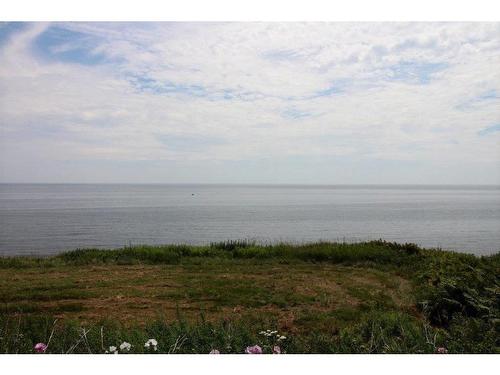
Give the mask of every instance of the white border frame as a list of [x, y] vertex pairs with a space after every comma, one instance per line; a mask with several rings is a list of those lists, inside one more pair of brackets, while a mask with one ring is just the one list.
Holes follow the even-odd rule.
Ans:
[[72, 374], [78, 375], [99, 374], [196, 374], [196, 373], [221, 375], [226, 374], [237, 375], [276, 374], [329, 374], [407, 375], [438, 374], [469, 375], [473, 372], [480, 373], [493, 373], [500, 363], [500, 355], [375, 355], [370, 355], [163, 355], [0, 355], [0, 366], [4, 374]]
[[169, 0], [23, 0], [15, 0], [8, 3], [4, 0], [0, 14], [0, 20], [21, 21], [184, 21], [499, 21], [500, 7], [498, 0], [329, 0]]
[[[176, 1], [143, 0], [15, 0], [8, 3], [3, 2], [0, 20], [5, 21], [379, 21], [500, 21], [500, 2], [496, 0], [358, 0], [335, 1], [307, 0], [189, 0]], [[332, 374], [395, 374], [416, 375], [442, 373], [451, 374], [490, 373], [500, 366], [500, 355], [294, 355], [272, 356], [236, 355], [230, 356], [188, 355], [154, 356], [144, 355], [112, 356], [90, 355], [0, 355], [0, 368], [3, 374], [25, 373], [54, 374], [141, 374], [147, 372], [172, 374], [197, 372], [223, 374], [265, 374], [269, 373], [290, 374], [319, 373]]]

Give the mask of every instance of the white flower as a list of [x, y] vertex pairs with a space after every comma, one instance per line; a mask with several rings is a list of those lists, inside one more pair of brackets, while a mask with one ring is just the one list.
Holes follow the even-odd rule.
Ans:
[[152, 347], [154, 351], [157, 351], [157, 347], [158, 343], [155, 339], [149, 339], [144, 345], [144, 347], [149, 348], [151, 348]]
[[105, 351], [105, 353], [111, 353], [118, 354], [117, 347], [115, 346], [110, 346], [109, 349], [109, 351]]
[[123, 342], [120, 346], [120, 350], [125, 351], [130, 351], [132, 345], [131, 344], [127, 342]]

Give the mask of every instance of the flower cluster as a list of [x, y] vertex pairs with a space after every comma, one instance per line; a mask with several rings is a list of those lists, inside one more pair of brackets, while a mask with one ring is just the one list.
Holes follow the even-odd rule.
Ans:
[[116, 346], [110, 346], [108, 351], [104, 352], [107, 354], [109, 353], [114, 354], [118, 354], [118, 350]]
[[144, 345], [145, 348], [154, 350], [155, 351], [159, 350], [158, 349], [158, 342], [154, 339], [149, 339]]
[[[265, 353], [282, 354], [283, 351], [279, 344], [288, 338], [286, 336], [278, 334], [278, 331], [274, 330], [260, 331], [259, 334], [266, 337], [267, 342], [262, 345], [256, 344], [252, 346], [249, 346], [243, 351], [247, 354], [261, 354]], [[104, 352], [108, 354], [118, 354], [121, 352], [130, 352], [133, 345], [125, 341], [118, 346], [109, 346], [109, 349]], [[158, 351], [158, 340], [151, 338], [144, 343], [144, 349], [149, 350]], [[47, 349], [47, 345], [43, 343], [37, 343], [34, 348], [35, 352], [43, 353]], [[208, 354], [222, 354], [218, 349], [214, 348]]]
[[[120, 344], [118, 349], [116, 346], [111, 346], [108, 348], [110, 349], [105, 351], [106, 354], [117, 354], [121, 351], [122, 352], [129, 352], [132, 348], [132, 344], [129, 343], [125, 341]], [[144, 347], [148, 350], [158, 351], [158, 343], [156, 339], [152, 338], [150, 339], [149, 339], [145, 342]]]
[[[265, 353], [280, 354], [284, 353], [281, 346], [280, 346], [287, 337], [283, 335], [279, 334], [277, 330], [269, 330], [259, 332], [259, 336], [260, 335], [265, 337], [264, 342], [261, 342], [252, 346], [247, 346], [243, 353], [250, 354], [261, 354]], [[219, 350], [214, 348], [208, 354], [220, 354]]]
[[130, 343], [124, 341], [121, 345], [120, 343], [119, 349], [115, 346], [109, 346], [109, 350], [106, 350], [105, 353], [108, 354], [118, 354], [120, 349], [123, 352], [128, 352], [131, 350], [132, 346]]
[[246, 354], [262, 354], [263, 352], [262, 348], [258, 345], [253, 345], [255, 346], [248, 346], [245, 351]]
[[273, 337], [278, 341], [282, 341], [286, 339], [287, 337], [283, 335], [278, 334], [278, 331], [274, 330], [268, 330], [264, 331], [260, 331], [259, 334], [268, 337], [273, 338]]
[[274, 354], [281, 354], [282, 350], [280, 346], [283, 341], [287, 339], [287, 337], [283, 335], [279, 334], [277, 330], [271, 330], [269, 329], [265, 331], [260, 331], [259, 334], [265, 337], [267, 341], [268, 342], [264, 345], [264, 349], [266, 349], [266, 352], [270, 352]]
[[40, 353], [45, 353], [45, 352], [47, 349], [48, 345], [40, 342], [41, 343], [37, 343], [34, 347], [35, 352]]
[[131, 344], [127, 342], [123, 342], [120, 346], [120, 350], [129, 352], [132, 346]]
[[438, 347], [436, 350], [437, 353], [440, 354], [447, 354], [448, 352], [448, 350], [444, 347]]

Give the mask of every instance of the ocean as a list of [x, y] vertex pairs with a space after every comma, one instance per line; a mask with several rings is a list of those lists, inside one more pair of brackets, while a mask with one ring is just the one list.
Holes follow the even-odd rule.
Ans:
[[116, 184], [0, 184], [0, 255], [48, 255], [78, 248], [113, 248], [141, 244], [204, 244], [232, 239], [246, 239], [266, 243], [282, 241], [297, 243], [323, 240], [352, 242], [382, 238], [389, 241], [412, 242], [425, 247], [435, 247], [480, 255], [491, 254], [500, 251], [500, 186], [353, 186], [341, 185], [321, 186], [299, 185], [172, 185], [152, 184], [148, 185]]

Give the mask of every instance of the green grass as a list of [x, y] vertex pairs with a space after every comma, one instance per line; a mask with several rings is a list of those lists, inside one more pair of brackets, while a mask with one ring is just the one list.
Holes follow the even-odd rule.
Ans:
[[[154, 338], [159, 342], [159, 353], [206, 353], [215, 348], [224, 353], [243, 353], [247, 346], [258, 344], [269, 352], [274, 341], [258, 333], [262, 330], [277, 328], [271, 322], [244, 320], [211, 322], [207, 321], [187, 322], [181, 320], [174, 322], [156, 320], [143, 327], [127, 327], [115, 322], [103, 321], [91, 326], [81, 325], [74, 321], [61, 322], [42, 317], [31, 317], [19, 321], [15, 319], [0, 319], [2, 338], [0, 349], [5, 353], [30, 353], [36, 342], [50, 342], [48, 353], [103, 353], [111, 346], [118, 346], [124, 341], [132, 344], [132, 353], [150, 352], [143, 345], [150, 338]], [[298, 335], [290, 334], [280, 329], [279, 334], [287, 334], [287, 339], [278, 344], [285, 353], [385, 353], [415, 352], [433, 353], [437, 345], [446, 345], [445, 335], [407, 315], [396, 313], [383, 313], [374, 312], [363, 317], [360, 322], [340, 329], [336, 331], [314, 330]]]
[[371, 262], [379, 264], [398, 264], [409, 263], [421, 251], [415, 244], [399, 244], [387, 242], [381, 240], [359, 243], [335, 243], [323, 242], [298, 245], [283, 243], [268, 245], [258, 245], [254, 243], [244, 241], [213, 243], [207, 246], [170, 245], [158, 246], [137, 246], [111, 250], [95, 249], [84, 249], [65, 252], [53, 257], [0, 257], [0, 268], [53, 267], [64, 265], [113, 264], [178, 264], [183, 260], [190, 258], [244, 259], [275, 259], [285, 261], [292, 261], [296, 260], [316, 262], [349, 263]]
[[260, 330], [275, 329], [289, 338], [279, 345], [288, 353], [432, 353], [442, 345], [451, 353], [500, 353], [499, 325], [500, 293], [500, 254], [484, 257], [420, 248], [412, 244], [396, 244], [379, 240], [355, 244], [339, 243], [286, 244], [264, 245], [243, 241], [215, 243], [208, 246], [169, 245], [129, 247], [115, 250], [77, 250], [46, 258], [24, 257], [0, 258], [0, 353], [30, 353], [35, 342], [47, 342], [50, 338], [49, 353], [103, 353], [107, 347], [127, 341], [133, 344], [133, 352], [144, 353], [143, 343], [150, 337], [159, 340], [161, 352], [207, 353], [214, 347], [225, 353], [241, 353], [247, 345], [259, 344], [270, 351], [272, 341], [258, 334]]

